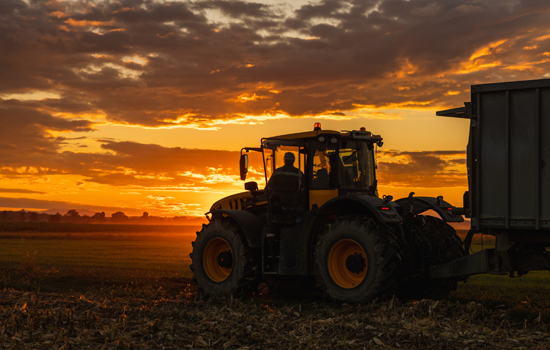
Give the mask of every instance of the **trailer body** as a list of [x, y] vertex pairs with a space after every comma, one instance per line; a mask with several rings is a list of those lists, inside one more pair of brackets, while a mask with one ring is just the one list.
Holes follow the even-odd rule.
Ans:
[[[546, 256], [546, 246], [550, 244], [550, 79], [475, 85], [471, 86], [471, 101], [465, 103], [465, 107], [437, 112], [437, 115], [470, 119], [470, 129], [467, 150], [468, 186], [470, 190], [465, 193], [463, 214], [471, 219], [470, 241], [474, 232], [496, 236], [496, 248], [464, 259], [464, 261], [454, 263], [454, 267], [455, 275], [460, 269], [462, 274], [489, 272], [501, 273], [505, 272], [522, 274], [529, 270], [549, 269], [550, 263]], [[453, 264], [435, 269], [440, 273]]]

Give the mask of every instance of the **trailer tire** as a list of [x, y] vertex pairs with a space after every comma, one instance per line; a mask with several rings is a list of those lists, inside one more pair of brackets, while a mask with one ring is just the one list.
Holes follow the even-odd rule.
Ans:
[[229, 219], [225, 218], [221, 220], [215, 220], [206, 225], [197, 234], [196, 240], [192, 243], [193, 249], [190, 255], [192, 262], [190, 267], [193, 273], [193, 278], [197, 284], [199, 290], [207, 296], [224, 295], [237, 295], [247, 291], [256, 286], [258, 277], [257, 260], [257, 252], [248, 247], [245, 239], [239, 232], [238, 226]]
[[352, 219], [339, 221], [327, 225], [317, 241], [314, 254], [314, 273], [318, 286], [324, 294], [335, 300], [347, 302], [369, 302], [376, 298], [392, 293], [398, 278], [398, 272], [396, 260], [396, 251], [381, 226], [376, 224], [371, 220]]
[[417, 240], [416, 249], [422, 252], [421, 263], [426, 269], [421, 277], [415, 278], [405, 282], [398, 288], [397, 292], [398, 296], [404, 299], [420, 299], [429, 298], [434, 299], [444, 297], [457, 289], [458, 282], [468, 277], [441, 279], [436, 280], [429, 278], [429, 266], [438, 266], [463, 257], [466, 255], [460, 238], [456, 233], [455, 229], [437, 217], [417, 215], [414, 219], [413, 224], [417, 232], [421, 232], [420, 240]]

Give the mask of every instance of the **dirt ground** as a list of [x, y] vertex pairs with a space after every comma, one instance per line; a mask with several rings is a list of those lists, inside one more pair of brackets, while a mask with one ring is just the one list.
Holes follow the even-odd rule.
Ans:
[[9, 289], [0, 290], [0, 348], [11, 349], [187, 349], [203, 348], [222, 349], [358, 349], [383, 348], [426, 349], [550, 349], [549, 323], [540, 315], [512, 315], [502, 304], [490, 308], [479, 303], [424, 300], [401, 303], [394, 299], [365, 305], [352, 305], [326, 302], [320, 299], [286, 300], [263, 295], [238, 298], [206, 299], [196, 293], [191, 283], [183, 292], [174, 296], [159, 290], [140, 296], [115, 297], [104, 291], [90, 295], [25, 292]]

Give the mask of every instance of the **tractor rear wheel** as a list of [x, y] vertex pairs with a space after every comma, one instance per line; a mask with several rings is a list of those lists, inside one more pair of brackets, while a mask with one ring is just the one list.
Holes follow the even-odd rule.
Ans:
[[397, 280], [398, 271], [396, 261], [397, 256], [395, 250], [381, 226], [369, 221], [365, 221], [358, 219], [338, 221], [327, 226], [318, 239], [314, 255], [315, 261], [315, 268], [314, 273], [317, 280], [317, 284], [324, 293], [334, 300], [353, 302], [366, 302], [392, 292]]
[[191, 269], [199, 290], [208, 296], [226, 294], [237, 294], [252, 286], [255, 280], [256, 268], [256, 261], [254, 253], [247, 245], [246, 241], [238, 232], [238, 228], [233, 225], [230, 220], [215, 220], [206, 225], [197, 234], [196, 240], [192, 243], [193, 249], [190, 255], [192, 261]]

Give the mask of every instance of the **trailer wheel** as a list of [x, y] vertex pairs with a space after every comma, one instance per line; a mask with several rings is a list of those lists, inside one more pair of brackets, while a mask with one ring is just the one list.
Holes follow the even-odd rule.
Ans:
[[382, 228], [371, 221], [365, 222], [359, 219], [339, 221], [326, 226], [324, 231], [318, 239], [314, 255], [315, 263], [314, 274], [316, 278], [318, 287], [331, 298], [339, 301], [360, 302], [368, 302], [375, 298], [392, 292], [397, 280], [396, 252], [388, 238], [383, 232]]
[[193, 249], [190, 255], [192, 262], [190, 267], [193, 273], [193, 278], [196, 282], [199, 290], [208, 296], [226, 294], [237, 294], [246, 290], [254, 284], [257, 270], [255, 252], [248, 247], [245, 240], [238, 232], [238, 228], [229, 220], [214, 220], [207, 225], [203, 225], [203, 229], [197, 233], [197, 239], [192, 243]]
[[425, 270], [422, 277], [413, 279], [402, 284], [398, 289], [397, 294], [401, 297], [405, 299], [440, 298], [445, 296], [457, 289], [458, 281], [465, 280], [465, 277], [433, 280], [428, 277], [430, 266], [438, 266], [456, 260], [465, 256], [465, 252], [462, 246], [462, 242], [456, 233], [455, 229], [437, 217], [419, 215], [414, 218], [413, 225], [417, 233], [416, 244], [416, 250], [421, 252], [421, 257], [417, 257], [417, 261], [423, 266]]

